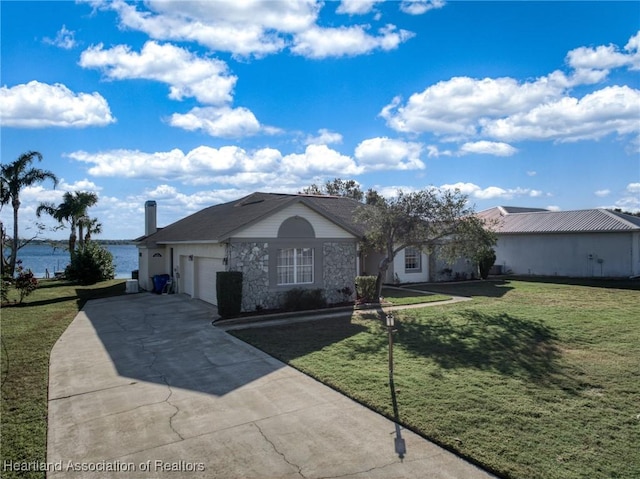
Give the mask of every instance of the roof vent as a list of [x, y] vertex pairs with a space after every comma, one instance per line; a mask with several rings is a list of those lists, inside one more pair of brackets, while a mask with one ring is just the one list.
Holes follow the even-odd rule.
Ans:
[[245, 206], [259, 203], [264, 202], [264, 198], [260, 197], [255, 193], [250, 195], [236, 204], [235, 206]]

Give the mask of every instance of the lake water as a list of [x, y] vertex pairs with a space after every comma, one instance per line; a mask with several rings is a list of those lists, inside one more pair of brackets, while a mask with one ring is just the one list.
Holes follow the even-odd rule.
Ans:
[[[56, 271], [63, 271], [69, 262], [69, 252], [63, 248], [54, 248], [53, 246], [45, 244], [31, 244], [24, 247], [18, 251], [18, 259], [22, 259], [22, 264], [25, 270], [30, 269], [37, 278], [44, 278], [47, 269], [52, 277]], [[122, 279], [131, 278], [131, 272], [138, 269], [138, 252], [136, 246], [132, 245], [103, 245], [112, 253], [114, 261], [116, 278]]]

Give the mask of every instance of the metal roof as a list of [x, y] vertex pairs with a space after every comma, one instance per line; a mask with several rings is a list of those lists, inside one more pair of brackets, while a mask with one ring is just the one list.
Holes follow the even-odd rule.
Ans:
[[554, 211], [535, 209], [521, 209], [513, 207], [497, 207], [477, 213], [478, 216], [495, 224], [494, 231], [500, 234], [536, 233], [595, 232], [613, 232], [640, 231], [640, 218], [633, 216], [604, 209], [592, 209], [568, 211]]

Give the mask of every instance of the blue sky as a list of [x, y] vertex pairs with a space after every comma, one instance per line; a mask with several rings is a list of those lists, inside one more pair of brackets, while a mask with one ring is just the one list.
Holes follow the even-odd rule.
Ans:
[[[334, 2], [220, 1], [199, 2], [1, 2], [1, 42], [0, 120], [2, 163], [11, 162], [28, 149], [41, 152], [45, 160], [37, 166], [54, 171], [62, 181], [55, 191], [48, 183], [23, 191], [20, 223], [23, 236], [33, 233], [36, 206], [42, 201], [59, 202], [64, 191], [95, 191], [101, 199], [89, 212], [103, 223], [103, 239], [133, 238], [143, 234], [143, 204], [148, 198], [158, 201], [158, 225], [164, 225], [207, 206], [239, 198], [253, 191], [297, 192], [310, 184], [341, 177], [392, 196], [397, 189], [460, 188], [477, 211], [499, 205], [540, 207], [567, 210], [604, 206], [640, 212], [640, 4], [636, 2], [381, 2], [372, 0]], [[10, 207], [4, 207], [0, 217], [7, 227], [12, 224]], [[69, 231], [45, 232], [46, 237], [66, 237]]]

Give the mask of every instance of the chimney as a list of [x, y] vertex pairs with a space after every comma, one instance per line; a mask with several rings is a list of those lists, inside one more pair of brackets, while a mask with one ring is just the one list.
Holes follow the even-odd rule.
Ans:
[[157, 230], [157, 211], [156, 213], [157, 206], [156, 201], [152, 200], [145, 201], [145, 237], [155, 233]]

